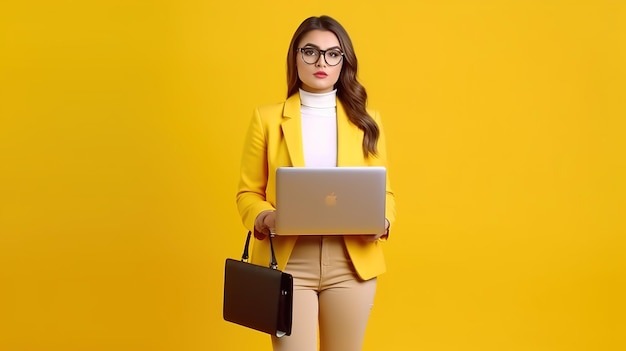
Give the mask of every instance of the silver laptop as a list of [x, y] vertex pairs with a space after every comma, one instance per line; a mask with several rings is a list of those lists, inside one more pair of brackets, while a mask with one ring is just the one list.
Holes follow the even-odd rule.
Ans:
[[384, 232], [385, 220], [386, 171], [384, 167], [340, 167], [320, 168], [298, 167], [277, 168], [276, 191], [276, 219], [274, 231], [276, 235], [325, 235], [376, 234]]

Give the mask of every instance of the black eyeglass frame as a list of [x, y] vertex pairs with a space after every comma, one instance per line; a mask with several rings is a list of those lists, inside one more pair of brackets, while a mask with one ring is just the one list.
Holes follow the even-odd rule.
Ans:
[[[326, 50], [321, 50], [317, 48], [308, 46], [306, 47], [297, 48], [296, 51], [298, 51], [301, 53], [301, 57], [304, 63], [311, 65], [316, 64], [320, 59], [322, 57], [324, 58], [324, 62], [328, 65], [333, 67], [339, 65], [343, 60], [345, 54], [340, 49], [334, 48]], [[305, 60], [304, 55], [304, 50], [312, 50], [316, 51], [320, 54], [319, 55], [318, 59], [314, 62], [310, 63]], [[330, 51], [336, 51], [340, 53], [341, 59], [335, 64], [330, 64], [326, 58], [325, 54]]]

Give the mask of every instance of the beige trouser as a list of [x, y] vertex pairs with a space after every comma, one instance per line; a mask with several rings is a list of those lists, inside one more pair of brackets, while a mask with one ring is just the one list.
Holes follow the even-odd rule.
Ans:
[[319, 326], [320, 351], [361, 351], [367, 323], [373, 303], [376, 287], [376, 278], [366, 281], [361, 280], [357, 275], [349, 259], [342, 236], [300, 236], [297, 241], [284, 272], [292, 274], [294, 281], [292, 334], [281, 338], [272, 337], [273, 351], [317, 351], [318, 331]]

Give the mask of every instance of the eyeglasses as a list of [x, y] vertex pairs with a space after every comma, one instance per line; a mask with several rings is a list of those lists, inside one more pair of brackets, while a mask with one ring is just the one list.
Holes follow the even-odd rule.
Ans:
[[321, 56], [323, 56], [326, 63], [330, 66], [335, 66], [339, 64], [342, 60], [344, 53], [337, 49], [321, 50], [311, 47], [305, 47], [296, 49], [301, 52], [302, 57], [303, 61], [307, 64], [314, 64], [318, 62]]

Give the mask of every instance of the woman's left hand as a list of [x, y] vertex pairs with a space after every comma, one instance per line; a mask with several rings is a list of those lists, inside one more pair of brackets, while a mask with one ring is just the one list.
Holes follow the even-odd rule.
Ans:
[[375, 242], [379, 240], [381, 238], [389, 235], [389, 229], [390, 225], [389, 221], [385, 218], [385, 229], [384, 233], [377, 234], [371, 235], [362, 235], [361, 237], [364, 241], [369, 242]]

